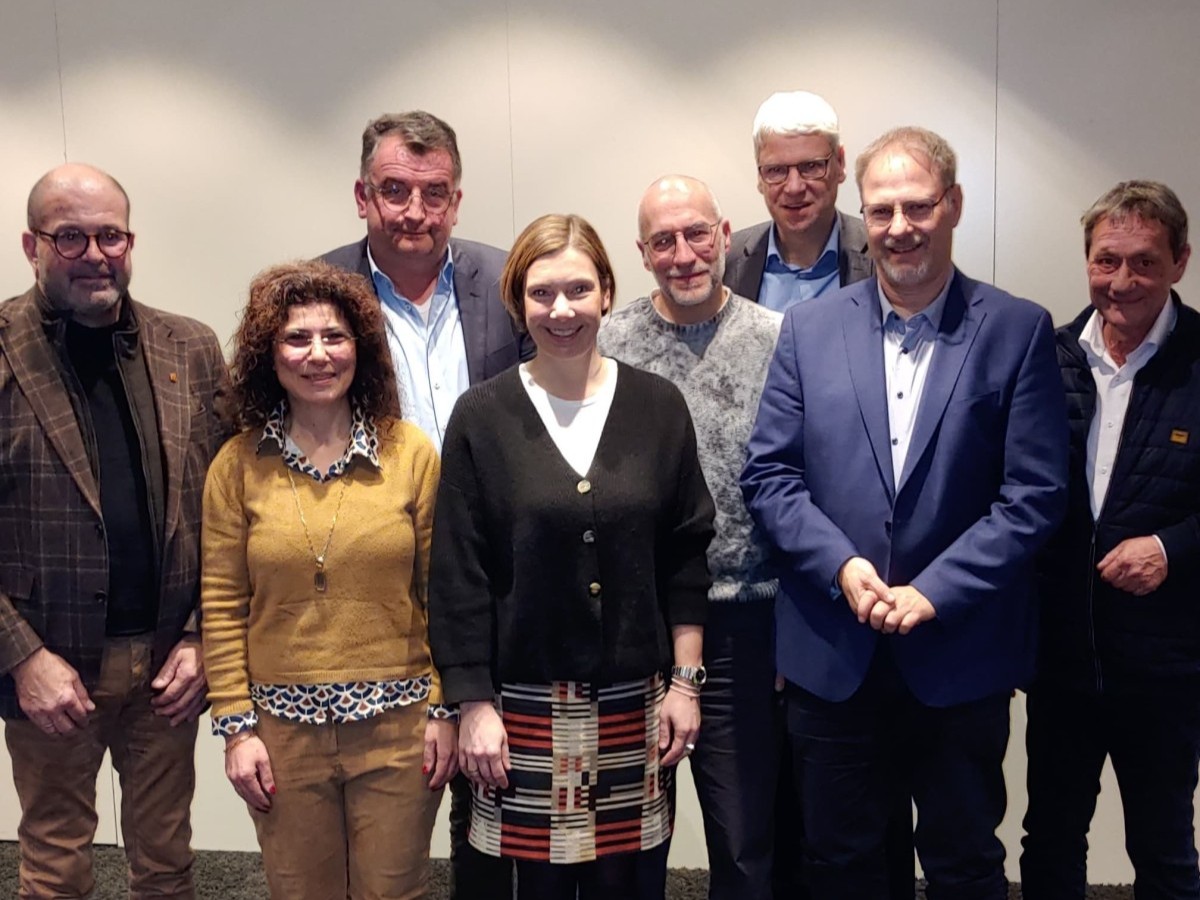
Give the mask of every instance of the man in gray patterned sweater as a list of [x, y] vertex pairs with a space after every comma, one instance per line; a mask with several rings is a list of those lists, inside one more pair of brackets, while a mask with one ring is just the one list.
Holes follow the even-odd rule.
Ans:
[[738, 481], [782, 316], [732, 292], [722, 284], [731, 230], [708, 186], [694, 178], [675, 175], [659, 178], [646, 190], [639, 208], [639, 250], [659, 289], [615, 312], [599, 331], [600, 352], [667, 378], [681, 389], [694, 421], [701, 463], [716, 506], [716, 536], [707, 553], [713, 580], [703, 646], [707, 675], [700, 697], [703, 726], [690, 761], [704, 820], [710, 868], [710, 900], [770, 900], [774, 801], [779, 749], [774, 712], [774, 599], [778, 585], [768, 569], [765, 547], [744, 505]]

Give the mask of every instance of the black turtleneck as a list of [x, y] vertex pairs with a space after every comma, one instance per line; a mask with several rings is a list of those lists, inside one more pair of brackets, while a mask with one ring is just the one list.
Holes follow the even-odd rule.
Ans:
[[143, 463], [143, 448], [118, 363], [117, 348], [125, 339], [120, 324], [92, 329], [68, 321], [66, 328], [66, 350], [80, 387], [94, 438], [94, 456], [92, 460], [98, 484], [109, 558], [109, 585], [105, 632], [111, 636], [131, 635], [154, 631], [157, 616], [156, 549], [148, 499], [146, 474]]

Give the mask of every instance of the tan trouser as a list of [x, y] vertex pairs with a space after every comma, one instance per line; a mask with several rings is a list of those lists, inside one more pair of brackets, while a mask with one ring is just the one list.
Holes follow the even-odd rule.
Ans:
[[272, 899], [281, 900], [326, 900], [343, 897], [352, 900], [402, 900], [425, 897], [430, 840], [442, 791], [431, 792], [421, 771], [426, 704], [418, 703], [386, 711], [361, 722], [315, 725], [291, 723], [261, 712], [258, 731], [268, 751], [277, 790], [268, 813], [252, 811]]
[[150, 708], [151, 650], [149, 638], [111, 638], [105, 643], [100, 680], [91, 696], [96, 708], [85, 727], [65, 736], [47, 735], [27, 720], [7, 721], [5, 733], [22, 814], [18, 833], [20, 848], [20, 898], [84, 898], [94, 890], [92, 846], [96, 825], [96, 779], [106, 749], [110, 750], [121, 784], [121, 826], [130, 873], [130, 900], [153, 898], [193, 899], [190, 809], [195, 785], [194, 749], [197, 727], [195, 721], [172, 728], [166, 718], [155, 715]]

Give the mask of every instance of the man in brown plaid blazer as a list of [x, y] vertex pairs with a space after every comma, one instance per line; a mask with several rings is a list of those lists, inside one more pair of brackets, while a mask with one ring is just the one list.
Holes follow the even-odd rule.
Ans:
[[141, 305], [128, 296], [131, 245], [128, 196], [112, 177], [90, 166], [64, 165], [46, 174], [31, 191], [23, 247], [36, 275], [34, 288], [0, 305], [0, 687], [0, 709], [22, 811], [20, 897], [87, 896], [94, 886], [91, 846], [96, 824], [96, 777], [105, 749], [109, 749], [122, 786], [121, 825], [129, 863], [132, 897], [192, 898], [190, 807], [194, 788], [193, 745], [206, 690], [197, 631], [201, 494], [208, 462], [230, 431], [217, 410], [228, 383], [222, 351], [212, 330], [194, 321]]

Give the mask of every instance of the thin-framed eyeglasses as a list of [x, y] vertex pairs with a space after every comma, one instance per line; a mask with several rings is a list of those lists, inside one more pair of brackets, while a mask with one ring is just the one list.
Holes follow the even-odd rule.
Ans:
[[341, 330], [334, 330], [325, 332], [292, 331], [286, 332], [276, 342], [288, 356], [302, 357], [309, 355], [318, 343], [328, 356], [342, 356], [348, 354], [355, 345], [355, 337]]
[[822, 179], [827, 175], [831, 160], [835, 152], [832, 149], [826, 157], [804, 160], [794, 163], [767, 164], [758, 166], [758, 173], [764, 183], [775, 185], [786, 181], [791, 169], [795, 169], [802, 179], [806, 181], [817, 181]]
[[719, 221], [714, 223], [696, 222], [681, 230], [657, 232], [645, 239], [644, 243], [657, 256], [673, 255], [677, 248], [677, 236], [681, 235], [694, 252], [705, 252], [713, 246], [716, 231], [721, 223]]
[[917, 225], [924, 224], [930, 220], [936, 208], [947, 195], [953, 184], [943, 190], [937, 198], [932, 200], [914, 200], [891, 204], [872, 204], [861, 206], [861, 212], [868, 227], [879, 229], [888, 227], [893, 221], [897, 210], [910, 224]]
[[447, 210], [453, 200], [454, 190], [446, 184], [434, 184], [423, 187], [419, 186], [412, 186], [400, 181], [388, 180], [379, 185], [364, 180], [364, 185], [376, 195], [385, 206], [397, 212], [401, 212], [407, 209], [415, 196], [419, 196], [424, 209], [430, 213], [438, 214]]
[[33, 233], [49, 241], [60, 256], [65, 259], [72, 260], [85, 256], [90, 243], [94, 240], [100, 253], [109, 259], [118, 259], [125, 255], [129, 248], [133, 238], [133, 233], [112, 228], [105, 228], [95, 232], [85, 232], [80, 229], [66, 228], [53, 233], [34, 229]]

